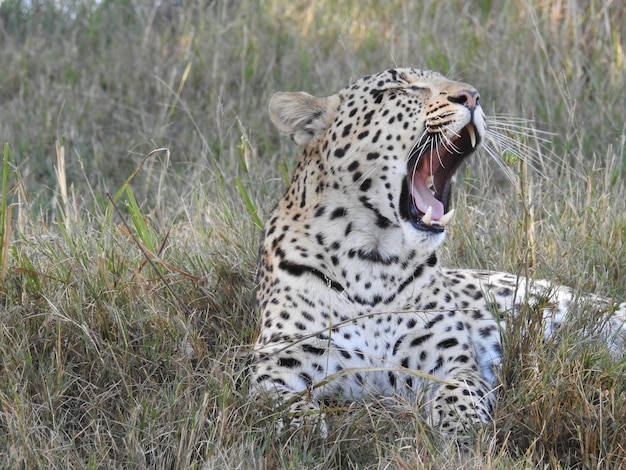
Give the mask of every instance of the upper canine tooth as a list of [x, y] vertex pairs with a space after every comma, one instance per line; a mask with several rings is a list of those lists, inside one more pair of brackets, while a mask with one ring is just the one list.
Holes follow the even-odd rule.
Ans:
[[467, 129], [471, 144], [472, 148], [476, 147], [476, 136], [475, 129], [474, 125], [470, 123], [470, 124], [467, 125]]
[[442, 216], [439, 220], [439, 224], [442, 226], [444, 226], [448, 224], [453, 217], [454, 215], [455, 210], [453, 209], [451, 209], [451, 210]]
[[422, 218], [422, 222], [427, 225], [431, 225], [432, 221], [432, 208], [430, 205], [427, 211]]

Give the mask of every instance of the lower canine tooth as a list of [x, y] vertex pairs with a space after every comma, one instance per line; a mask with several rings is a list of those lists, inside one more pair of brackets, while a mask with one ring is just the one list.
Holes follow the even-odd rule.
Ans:
[[422, 222], [427, 225], [431, 225], [432, 221], [432, 207], [429, 206], [428, 210], [427, 211], [422, 218]]
[[439, 224], [442, 226], [444, 226], [448, 224], [453, 217], [454, 215], [455, 210], [453, 209], [451, 209], [451, 210], [442, 216], [439, 220]]

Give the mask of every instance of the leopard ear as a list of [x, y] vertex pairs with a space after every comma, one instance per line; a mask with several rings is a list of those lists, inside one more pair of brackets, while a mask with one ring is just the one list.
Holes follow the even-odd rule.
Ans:
[[313, 96], [304, 92], [280, 92], [273, 95], [270, 101], [269, 110], [271, 120], [280, 132], [290, 135], [294, 142], [301, 146], [308, 146], [313, 144], [330, 125], [334, 117], [340, 102], [338, 95], [322, 98]]

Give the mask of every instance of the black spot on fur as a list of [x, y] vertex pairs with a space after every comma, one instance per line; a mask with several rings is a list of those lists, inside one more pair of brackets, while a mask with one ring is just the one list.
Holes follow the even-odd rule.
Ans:
[[436, 316], [427, 323], [426, 322], [425, 328], [428, 329], [429, 329], [437, 323], [444, 319], [444, 316], [441, 314], [439, 314]]
[[321, 206], [319, 207], [318, 207], [314, 214], [314, 217], [320, 217], [323, 215], [324, 215], [326, 208], [325, 206]]
[[340, 354], [346, 359], [350, 359], [352, 357], [350, 353], [347, 351], [343, 349], [342, 349], [338, 351], [340, 352]]
[[448, 338], [437, 343], [437, 348], [440, 349], [447, 349], [458, 345], [459, 341], [455, 338]]
[[443, 366], [443, 358], [440, 356], [437, 360], [434, 367], [429, 371], [430, 375], [434, 373]]
[[290, 368], [294, 368], [302, 366], [301, 365], [301, 363], [298, 359], [285, 357], [282, 357], [278, 359], [278, 365], [282, 367]]
[[333, 211], [330, 216], [331, 221], [340, 217], [343, 217], [347, 215], [348, 211], [347, 209], [343, 207], [339, 207], [334, 210]]
[[350, 147], [352, 145], [348, 143], [345, 147], [341, 148], [337, 148], [334, 153], [334, 156], [337, 158], [343, 158]]
[[325, 350], [321, 348], [318, 348], [308, 344], [303, 344], [302, 349], [304, 352], [320, 356], [324, 354]]
[[411, 347], [415, 347], [420, 345], [432, 337], [433, 335], [429, 333], [418, 337], [413, 339], [410, 344]]
[[394, 345], [393, 350], [393, 355], [395, 355], [396, 354], [406, 335], [403, 335], [398, 339]]

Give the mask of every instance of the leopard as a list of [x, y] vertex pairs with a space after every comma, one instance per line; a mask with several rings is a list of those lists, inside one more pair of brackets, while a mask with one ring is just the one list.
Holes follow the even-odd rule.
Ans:
[[256, 297], [260, 325], [250, 375], [250, 394], [268, 401], [283, 414], [276, 424], [279, 431], [315, 425], [324, 436], [328, 431], [323, 404], [399, 397], [420, 403], [425, 422], [444, 437], [457, 439], [493, 419], [503, 350], [503, 330], [524, 304], [534, 304], [540, 309], [543, 332], [548, 339], [566, 322], [571, 305], [582, 302], [603, 313], [600, 332], [616, 353], [622, 355], [626, 305], [601, 296], [581, 295], [569, 287], [515, 274], [475, 269], [454, 269], [441, 266], [439, 249], [455, 213], [451, 206], [451, 189], [459, 166], [475, 153], [490, 136], [479, 93], [472, 85], [452, 80], [434, 71], [398, 68], [363, 77], [331, 96], [319, 97], [303, 92], [277, 92], [269, 102], [269, 116], [278, 130], [303, 149], [287, 190], [267, 218], [258, 255]]

